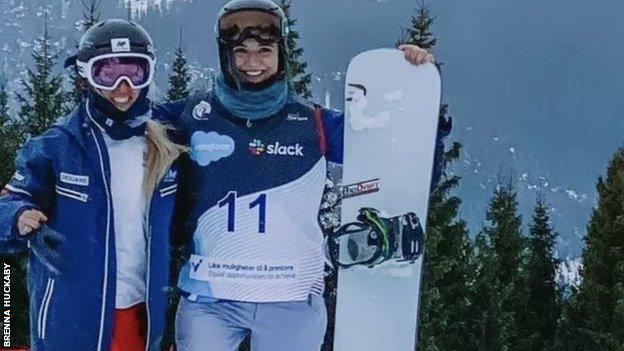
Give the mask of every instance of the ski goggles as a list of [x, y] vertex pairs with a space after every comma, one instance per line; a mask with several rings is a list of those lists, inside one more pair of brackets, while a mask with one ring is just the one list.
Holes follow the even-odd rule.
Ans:
[[253, 39], [258, 41], [262, 45], [269, 45], [278, 42], [281, 38], [279, 29], [275, 26], [265, 27], [247, 27], [242, 30], [237, 26], [226, 30], [222, 30], [220, 34], [220, 41], [225, 44], [231, 47], [242, 45], [246, 39]]
[[153, 58], [145, 54], [131, 53], [113, 53], [94, 57], [86, 62], [77, 61], [79, 75], [87, 80], [93, 87], [104, 90], [113, 90], [117, 88], [122, 81], [126, 81], [131, 88], [136, 89], [141, 89], [150, 85], [153, 79], [155, 62]]
[[241, 43], [247, 39], [255, 39], [264, 44], [277, 41], [283, 38], [288, 34], [287, 31], [288, 26], [281, 22], [278, 16], [273, 13], [262, 11], [238, 11], [225, 16], [220, 20], [215, 29], [220, 40], [228, 44]]

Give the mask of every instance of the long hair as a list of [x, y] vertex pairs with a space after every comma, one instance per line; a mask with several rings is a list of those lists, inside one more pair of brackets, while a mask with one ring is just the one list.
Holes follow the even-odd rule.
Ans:
[[146, 123], [146, 138], [148, 145], [146, 159], [146, 170], [143, 183], [143, 189], [145, 198], [147, 204], [151, 199], [151, 197], [156, 187], [163, 178], [171, 165], [178, 157], [182, 153], [188, 150], [187, 146], [180, 145], [170, 140], [168, 136], [168, 131], [174, 128], [151, 120]]

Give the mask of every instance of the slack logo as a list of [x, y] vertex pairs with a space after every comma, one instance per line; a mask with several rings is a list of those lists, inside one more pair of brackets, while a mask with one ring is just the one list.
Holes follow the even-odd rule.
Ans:
[[252, 154], [257, 156], [261, 155], [265, 153], [269, 155], [290, 156], [304, 156], [303, 151], [303, 147], [298, 143], [291, 145], [283, 145], [279, 143], [281, 142], [276, 142], [266, 145], [261, 141], [255, 138], [253, 141], [249, 143], [249, 149]]

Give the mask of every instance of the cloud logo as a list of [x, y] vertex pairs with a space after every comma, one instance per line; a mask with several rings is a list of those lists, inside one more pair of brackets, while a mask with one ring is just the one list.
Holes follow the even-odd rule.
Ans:
[[210, 163], [229, 156], [233, 153], [235, 146], [233, 139], [231, 137], [224, 135], [220, 135], [215, 132], [203, 133], [205, 132], [196, 132], [191, 136], [190, 149], [190, 157], [201, 166], [206, 166]]

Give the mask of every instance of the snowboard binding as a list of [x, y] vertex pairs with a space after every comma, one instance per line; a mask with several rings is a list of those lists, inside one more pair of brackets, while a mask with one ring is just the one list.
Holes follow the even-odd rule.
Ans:
[[[327, 251], [332, 262], [342, 268], [346, 268], [358, 265], [363, 265], [371, 268], [389, 260], [395, 260], [399, 262], [408, 262], [412, 263], [422, 255], [424, 243], [424, 232], [417, 215], [411, 212], [398, 216], [387, 218], [383, 217], [375, 208], [361, 208], [357, 217], [357, 222], [348, 223], [339, 228], [327, 241]], [[342, 252], [338, 247], [343, 247]]]

